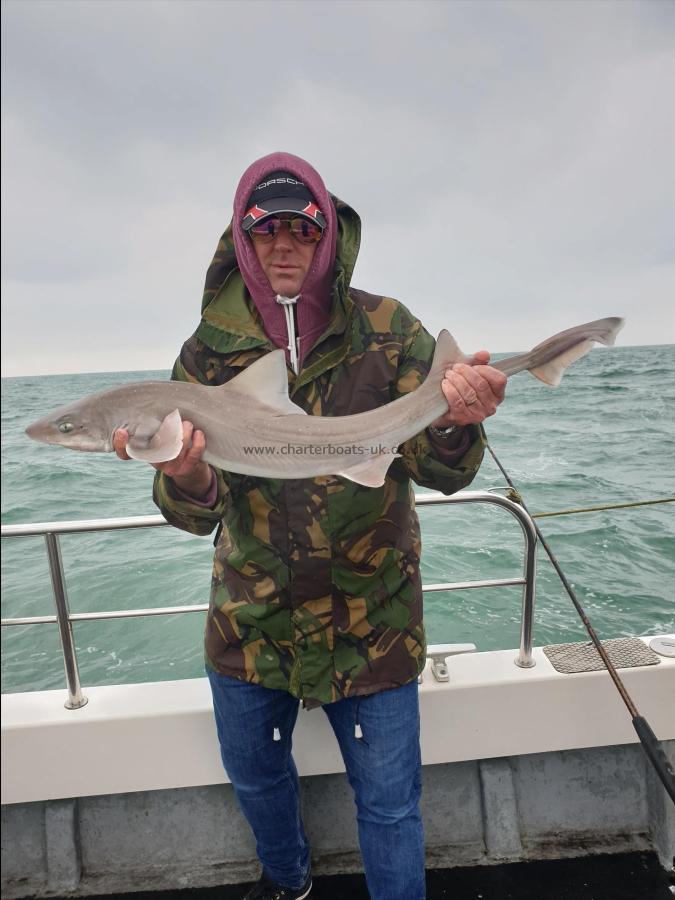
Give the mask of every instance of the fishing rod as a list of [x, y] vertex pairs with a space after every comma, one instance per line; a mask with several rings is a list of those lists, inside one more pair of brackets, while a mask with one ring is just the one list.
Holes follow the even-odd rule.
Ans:
[[[534, 519], [532, 521], [538, 537], [568, 594], [608, 672], [621, 696], [631, 716], [633, 726], [647, 756], [671, 799], [675, 804], [675, 774], [671, 765], [648, 722], [639, 712], [582, 607], [553, 552]], [[514, 494], [516, 502], [532, 517], [520, 493], [488, 442], [487, 447], [492, 457]]]

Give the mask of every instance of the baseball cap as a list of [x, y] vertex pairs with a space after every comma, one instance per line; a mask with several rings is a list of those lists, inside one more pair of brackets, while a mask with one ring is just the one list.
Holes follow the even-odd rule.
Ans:
[[247, 210], [241, 223], [243, 229], [247, 230], [257, 221], [267, 216], [280, 213], [292, 213], [302, 216], [319, 225], [322, 229], [326, 227], [326, 220], [311, 193], [304, 183], [288, 172], [278, 171], [270, 174], [252, 191], [247, 204]]

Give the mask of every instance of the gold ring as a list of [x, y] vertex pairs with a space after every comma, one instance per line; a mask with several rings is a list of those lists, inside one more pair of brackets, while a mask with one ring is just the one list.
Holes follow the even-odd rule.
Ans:
[[468, 406], [474, 405], [477, 401], [478, 403], [478, 398], [477, 396], [472, 399], [473, 400], [467, 401], [465, 399], [465, 405]]

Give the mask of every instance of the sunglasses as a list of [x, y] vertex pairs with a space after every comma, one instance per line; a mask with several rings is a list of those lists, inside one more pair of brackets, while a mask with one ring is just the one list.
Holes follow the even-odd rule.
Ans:
[[260, 222], [254, 224], [247, 230], [250, 237], [257, 243], [268, 243], [274, 240], [280, 232], [283, 225], [287, 225], [293, 238], [304, 244], [310, 244], [318, 242], [322, 238], [323, 229], [317, 224], [304, 217], [287, 218], [269, 217]]

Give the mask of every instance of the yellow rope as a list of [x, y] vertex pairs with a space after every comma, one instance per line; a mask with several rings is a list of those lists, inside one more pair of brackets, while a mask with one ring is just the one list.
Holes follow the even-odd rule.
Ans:
[[[627, 508], [664, 503], [668, 503], [675, 502], [675, 497], [668, 498], [628, 503], [605, 505], [583, 508], [570, 509], [552, 512], [536, 513], [531, 515], [533, 519], [537, 518], [550, 517], [605, 510]], [[518, 498], [512, 497], [516, 503]]]

